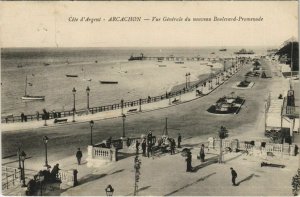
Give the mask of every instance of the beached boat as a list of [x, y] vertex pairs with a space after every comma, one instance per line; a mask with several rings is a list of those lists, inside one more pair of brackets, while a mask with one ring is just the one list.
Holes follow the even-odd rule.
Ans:
[[118, 84], [118, 81], [98, 81], [102, 84]]
[[66, 77], [78, 77], [78, 75], [74, 75], [66, 74]]
[[225, 48], [223, 48], [218, 51], [227, 51], [227, 49]]
[[166, 65], [159, 65], [159, 67], [166, 67]]
[[175, 64], [184, 64], [184, 62], [182, 61], [179, 61], [175, 62]]
[[27, 94], [27, 85], [30, 84], [28, 85], [32, 86], [32, 83], [28, 83], [27, 80], [27, 76], [26, 74], [25, 87], [25, 93], [23, 97], [20, 98], [23, 100], [44, 100], [45, 98], [45, 96], [32, 96]]

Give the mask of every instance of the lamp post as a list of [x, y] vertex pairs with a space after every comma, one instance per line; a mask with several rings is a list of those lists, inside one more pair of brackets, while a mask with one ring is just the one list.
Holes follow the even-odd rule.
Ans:
[[114, 188], [110, 185], [108, 185], [105, 190], [107, 196], [113, 196]]
[[86, 89], [87, 97], [87, 110], [89, 113], [89, 97], [90, 89], [88, 85]]
[[188, 89], [188, 78], [190, 75], [190, 73], [186, 73], [185, 77], [186, 75], [186, 89]]
[[75, 110], [76, 112], [75, 105], [75, 99], [76, 91], [75, 86], [72, 91], [73, 95], [73, 122], [75, 122]]
[[123, 132], [122, 136], [124, 139], [125, 135], [125, 125], [126, 115], [124, 114], [122, 114], [123, 126]]
[[22, 168], [21, 172], [22, 180], [22, 187], [26, 187], [25, 180], [25, 169], [24, 162], [26, 158], [26, 154], [23, 150], [20, 155], [20, 156], [22, 163]]
[[125, 100], [121, 99], [121, 114], [123, 114], [124, 101]]
[[49, 139], [46, 135], [45, 137], [44, 135], [43, 140], [45, 147], [45, 163], [44, 167], [48, 168], [47, 169], [51, 167], [48, 165], [47, 152], [47, 144]]
[[18, 165], [19, 165], [18, 169], [22, 169], [21, 166], [21, 160], [20, 156], [21, 152], [21, 148], [19, 146], [17, 151], [18, 159]]
[[89, 134], [91, 134], [90, 139], [90, 145], [93, 146], [93, 135], [92, 134], [93, 130], [94, 122], [92, 119], [90, 122], [91, 133]]

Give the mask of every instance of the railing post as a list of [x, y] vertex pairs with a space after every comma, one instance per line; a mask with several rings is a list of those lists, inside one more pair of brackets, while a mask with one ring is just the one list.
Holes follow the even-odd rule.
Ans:
[[78, 183], [77, 176], [78, 172], [75, 168], [73, 171], [73, 185], [74, 187], [78, 185]]
[[141, 107], [142, 103], [142, 99], [140, 97], [139, 102], [139, 111], [141, 112], [142, 111]]

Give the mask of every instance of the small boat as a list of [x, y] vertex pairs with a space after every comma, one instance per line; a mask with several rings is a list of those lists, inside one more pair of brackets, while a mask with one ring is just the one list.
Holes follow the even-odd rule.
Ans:
[[22, 68], [23, 66], [22, 65], [18, 65], [17, 68]]
[[227, 49], [225, 48], [223, 48], [218, 51], [227, 51]]
[[184, 62], [182, 61], [178, 61], [174, 63], [178, 64], [184, 64]]
[[44, 66], [49, 66], [51, 64], [49, 63], [44, 63]]
[[210, 53], [213, 54], [215, 54], [215, 52]]
[[32, 96], [27, 94], [27, 84], [30, 84], [28, 85], [32, 86], [32, 83], [28, 83], [27, 81], [27, 76], [26, 74], [25, 87], [25, 93], [23, 97], [20, 98], [23, 100], [44, 100], [45, 98], [45, 96]]
[[98, 81], [102, 84], [118, 84], [118, 81]]
[[66, 77], [78, 77], [78, 75], [74, 75], [66, 74]]
[[166, 67], [166, 65], [159, 65], [159, 67]]

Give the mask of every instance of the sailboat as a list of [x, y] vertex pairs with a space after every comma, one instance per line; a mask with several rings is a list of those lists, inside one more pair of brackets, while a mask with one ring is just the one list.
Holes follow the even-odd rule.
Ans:
[[83, 68], [82, 67], [83, 75], [83, 80], [86, 81], [92, 81], [92, 79], [90, 78], [85, 78], [85, 72]]
[[27, 94], [27, 85], [30, 84], [28, 85], [32, 86], [32, 83], [28, 83], [27, 80], [27, 76], [26, 74], [25, 87], [25, 94], [22, 98], [21, 96], [22, 100], [44, 100], [45, 98], [45, 96], [31, 96]]

